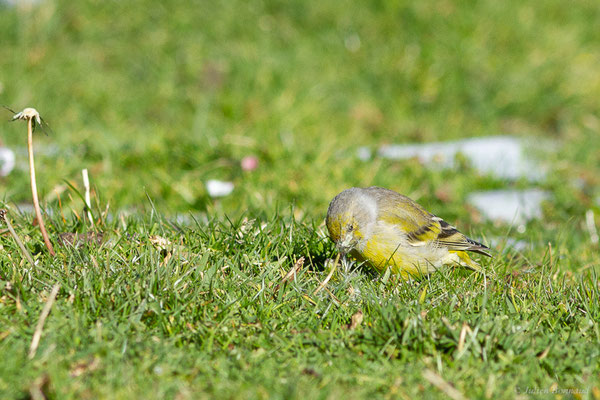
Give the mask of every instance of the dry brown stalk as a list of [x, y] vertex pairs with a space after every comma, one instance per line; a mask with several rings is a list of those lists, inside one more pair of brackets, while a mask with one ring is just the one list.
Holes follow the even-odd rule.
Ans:
[[33, 134], [34, 126], [36, 122], [41, 126], [41, 118], [37, 110], [33, 108], [27, 108], [22, 111], [14, 115], [13, 120], [21, 119], [27, 121], [28, 135], [28, 150], [29, 156], [30, 178], [33, 202], [36, 215], [36, 219], [38, 223], [46, 246], [53, 257], [55, 254], [52, 244], [49, 239], [42, 216], [38, 198], [35, 172], [33, 148]]

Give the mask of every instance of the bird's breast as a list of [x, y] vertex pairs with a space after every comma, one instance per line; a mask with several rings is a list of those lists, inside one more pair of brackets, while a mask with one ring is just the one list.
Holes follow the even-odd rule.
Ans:
[[407, 239], [406, 234], [396, 227], [385, 224], [378, 224], [372, 231], [370, 237], [364, 243], [362, 247], [357, 249], [363, 259], [367, 261], [376, 269], [381, 272], [385, 271], [387, 266], [392, 266], [394, 273], [398, 273], [416, 275], [424, 274], [433, 271], [441, 265], [441, 261], [448, 254], [447, 250], [432, 245], [420, 246], [412, 246]]

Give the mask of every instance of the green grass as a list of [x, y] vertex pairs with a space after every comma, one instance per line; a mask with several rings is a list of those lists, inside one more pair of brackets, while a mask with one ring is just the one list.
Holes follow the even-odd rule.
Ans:
[[[46, 0], [31, 9], [0, 6], [0, 103], [15, 109], [35, 106], [54, 129], [50, 136], [36, 135], [38, 185], [43, 203], [54, 212], [47, 224], [59, 256], [49, 258], [31, 216], [14, 211], [30, 198], [23, 123], [0, 123], [0, 141], [17, 150], [18, 168], [0, 181], [0, 205], [10, 208], [14, 226], [39, 264], [31, 268], [10, 236], [0, 235], [0, 398], [26, 398], [37, 386], [49, 398], [365, 398], [446, 397], [424, 376], [433, 371], [469, 398], [547, 397], [544, 391], [578, 389], [582, 398], [600, 399], [599, 264], [598, 245], [591, 243], [584, 216], [588, 209], [599, 215], [600, 144], [599, 5], [589, 1], [409, 1], [329, 2], [303, 1], [155, 2], [136, 0], [127, 2]], [[347, 186], [385, 186], [410, 196], [475, 239], [490, 238], [495, 258], [482, 260], [486, 276], [449, 268], [412, 284], [380, 277], [362, 269], [336, 273], [325, 289], [313, 294], [329, 272], [326, 261], [337, 255], [321, 224], [330, 199]], [[454, 139], [502, 133], [555, 142], [556, 152], [541, 155], [551, 167], [548, 178], [538, 184], [553, 195], [544, 205], [544, 219], [528, 223], [525, 233], [485, 220], [464, 201], [475, 190], [530, 187], [528, 181], [506, 182], [480, 175], [466, 163], [452, 170], [432, 170], [415, 161], [357, 160], [356, 151], [361, 146]], [[76, 248], [59, 245], [59, 233], [86, 233], [80, 197], [82, 167], [90, 169], [95, 213], [103, 219], [104, 242]], [[33, 360], [26, 358], [39, 316], [54, 283], [62, 285]], [[210, 199], [203, 184], [209, 179], [231, 180], [236, 188], [228, 198]], [[242, 172], [239, 162], [246, 155], [256, 155], [260, 168]], [[295, 280], [283, 284], [282, 279], [302, 256], [305, 260]], [[506, 238], [527, 241], [528, 249], [520, 253], [503, 243]], [[350, 330], [352, 316], [361, 310], [363, 323]], [[156, 245], [158, 238], [169, 239], [166, 249]]]
[[[405, 283], [392, 277], [386, 281], [360, 269], [340, 270], [323, 290], [313, 294], [328, 271], [323, 270], [324, 260], [334, 255], [333, 247], [319, 228], [279, 216], [265, 220], [222, 222], [213, 220], [180, 230], [156, 216], [147, 220], [129, 218], [105, 227], [108, 236], [102, 246], [60, 247], [55, 262], [44, 255], [33, 269], [21, 260], [16, 245], [4, 239], [0, 328], [2, 360], [0, 387], [5, 397], [19, 397], [28, 391], [37, 377], [47, 374], [50, 383], [45, 393], [53, 398], [200, 398], [205, 397], [236, 398], [289, 397], [356, 398], [371, 396], [410, 398], [417, 396], [442, 397], [439, 391], [422, 378], [426, 369], [437, 372], [468, 397], [513, 398], [520, 389], [577, 389], [596, 396], [600, 382], [598, 375], [600, 299], [597, 276], [592, 268], [575, 274], [561, 272], [561, 256], [547, 254], [534, 266], [518, 255], [499, 257], [485, 264], [486, 276], [455, 269], [442, 270], [419, 282]], [[52, 282], [61, 283], [61, 290], [47, 321], [39, 350], [32, 362], [27, 359], [30, 339]], [[301, 256], [306, 259], [295, 280], [281, 281]], [[350, 329], [351, 317], [360, 310], [365, 315], [361, 325]], [[170, 242], [163, 248], [156, 244], [157, 236]], [[31, 233], [30, 247], [41, 235]], [[460, 345], [462, 329], [467, 333]]]

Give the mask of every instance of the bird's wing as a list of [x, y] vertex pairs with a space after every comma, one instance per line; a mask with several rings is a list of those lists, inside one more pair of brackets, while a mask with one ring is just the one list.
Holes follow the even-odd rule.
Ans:
[[488, 247], [476, 241], [469, 238], [442, 219], [432, 215], [432, 221], [439, 226], [440, 231], [435, 240], [441, 245], [446, 246], [449, 250], [466, 251], [472, 251], [491, 257], [491, 255], [485, 250], [489, 250]]
[[487, 251], [488, 247], [467, 237], [452, 226], [442, 219], [426, 211], [419, 205], [407, 197], [398, 194], [391, 203], [381, 208], [379, 217], [387, 223], [398, 226], [406, 235], [409, 244], [416, 246], [422, 246], [434, 243], [454, 251], [473, 251], [487, 256], [491, 256]]

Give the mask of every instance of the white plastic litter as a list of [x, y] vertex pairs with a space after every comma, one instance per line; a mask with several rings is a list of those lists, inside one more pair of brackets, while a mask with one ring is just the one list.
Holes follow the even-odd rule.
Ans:
[[369, 161], [372, 157], [372, 152], [370, 148], [365, 146], [364, 146], [357, 149], [357, 157], [362, 161]]
[[206, 188], [209, 195], [214, 198], [220, 197], [224, 197], [230, 194], [234, 189], [234, 184], [231, 182], [216, 180], [208, 180], [206, 183]]
[[473, 192], [467, 197], [467, 201], [481, 212], [484, 217], [491, 220], [504, 222], [519, 225], [519, 231], [524, 230], [524, 226], [521, 228], [524, 223], [530, 220], [542, 217], [541, 203], [550, 198], [550, 194], [540, 189], [530, 189], [520, 191], [516, 190], [500, 190], [480, 192]]
[[531, 181], [538, 181], [544, 178], [546, 174], [545, 169], [526, 156], [528, 149], [523, 140], [515, 137], [507, 136], [490, 136], [492, 137], [474, 138], [451, 142], [440, 142], [424, 144], [390, 145], [381, 146], [378, 151], [379, 156], [390, 159], [407, 159], [416, 157], [425, 164], [436, 164], [446, 168], [450, 168], [456, 165], [456, 156], [460, 153], [468, 159], [473, 167], [483, 174], [490, 174], [500, 178], [514, 180], [524, 177]]
[[521, 240], [516, 239], [512, 237], [507, 237], [491, 236], [486, 238], [487, 243], [489, 243], [489, 247], [494, 249], [503, 248], [502, 252], [505, 253], [511, 251], [523, 252], [534, 247], [535, 243], [529, 241]]

